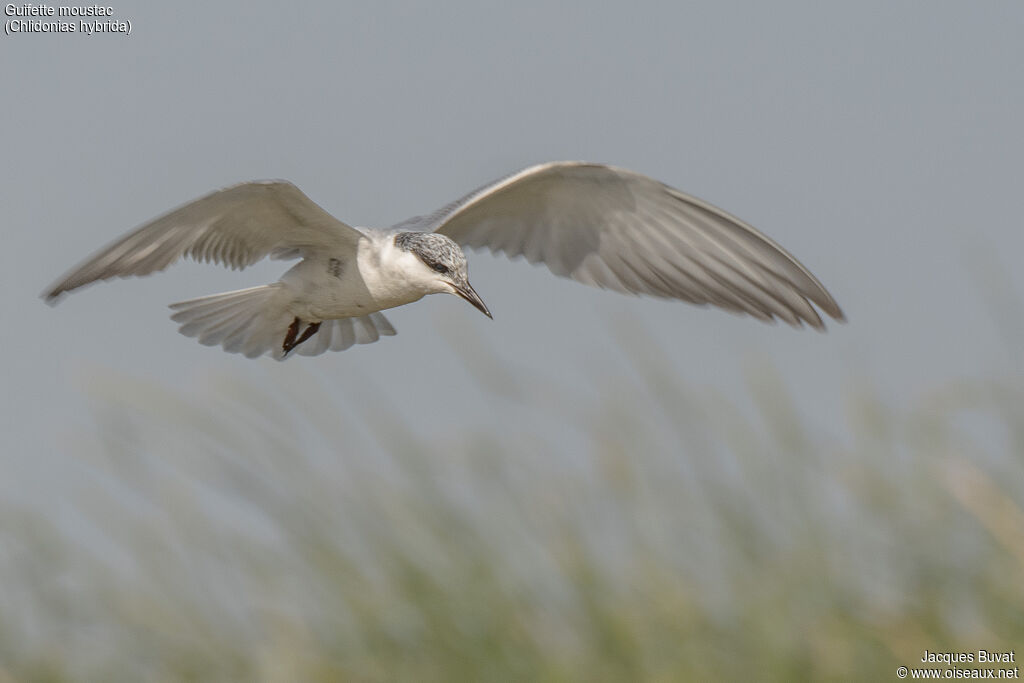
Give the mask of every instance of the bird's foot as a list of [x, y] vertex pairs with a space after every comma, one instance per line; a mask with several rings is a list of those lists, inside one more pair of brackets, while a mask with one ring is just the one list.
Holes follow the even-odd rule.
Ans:
[[319, 329], [321, 325], [320, 321], [315, 323], [310, 323], [303, 332], [301, 336], [295, 341], [294, 346], [297, 346], [312, 337]]
[[299, 327], [301, 322], [297, 316], [292, 322], [289, 327], [282, 345], [284, 356], [287, 356], [292, 349], [306, 341], [318, 331], [322, 322], [309, 323], [300, 336], [298, 334]]
[[286, 357], [296, 344], [295, 340], [298, 333], [300, 322], [299, 318], [296, 316], [289, 326], [282, 345], [282, 349]]

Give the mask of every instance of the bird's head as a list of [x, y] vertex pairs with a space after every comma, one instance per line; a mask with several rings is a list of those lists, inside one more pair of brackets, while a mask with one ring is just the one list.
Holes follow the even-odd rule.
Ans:
[[437, 233], [415, 232], [402, 232], [395, 235], [394, 242], [397, 247], [414, 255], [427, 271], [420, 273], [436, 292], [454, 294], [464, 299], [490, 318], [492, 317], [487, 307], [469, 283], [466, 258], [460, 246], [448, 237]]

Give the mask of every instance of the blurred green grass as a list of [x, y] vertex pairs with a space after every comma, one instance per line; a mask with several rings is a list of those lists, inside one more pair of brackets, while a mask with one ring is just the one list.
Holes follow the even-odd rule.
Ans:
[[467, 339], [468, 366], [494, 395], [529, 412], [559, 405], [587, 447], [568, 455], [542, 431], [496, 432], [485, 427], [419, 440], [384, 396], [371, 390], [357, 415], [337, 403], [330, 385], [296, 363], [269, 388], [257, 379], [218, 377], [198, 395], [182, 395], [136, 379], [107, 375], [93, 377], [97, 430], [82, 452], [93, 473], [72, 505], [79, 525], [74, 533], [26, 508], [5, 503], [0, 531], [0, 682], [73, 680], [462, 681], [890, 680], [899, 665], [913, 665], [924, 651], [1009, 650], [1024, 641], [1024, 385], [1016, 378], [952, 382], [908, 409], [895, 408], [864, 389], [850, 391], [847, 437], [824, 435], [802, 419], [784, 383], [769, 367], [752, 367], [748, 381], [758, 412], [750, 417], [724, 399], [687, 386], [652, 341], [636, 336], [625, 346], [635, 369], [590, 397], [505, 367]]

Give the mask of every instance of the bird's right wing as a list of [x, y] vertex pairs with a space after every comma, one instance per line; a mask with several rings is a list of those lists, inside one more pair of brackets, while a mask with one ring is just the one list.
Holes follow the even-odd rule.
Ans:
[[680, 299], [698, 304], [710, 304], [767, 320], [777, 317], [797, 327], [803, 322], [821, 330], [823, 323], [812, 302], [833, 318], [843, 320], [843, 312], [819, 281], [785, 249], [746, 223], [712, 205], [640, 174], [606, 165], [581, 162], [553, 162], [530, 167], [482, 187], [430, 215], [414, 218], [394, 227], [399, 230], [436, 231], [467, 247], [483, 248], [512, 257], [524, 256], [531, 263], [543, 263], [555, 274], [587, 284], [628, 293]]
[[218, 263], [236, 269], [241, 269], [266, 257], [299, 257], [316, 250], [354, 251], [362, 233], [335, 218], [311, 200], [294, 185], [285, 180], [247, 182], [216, 191], [172, 211], [136, 229], [103, 249], [76, 267], [48, 289], [43, 295], [50, 304], [65, 293], [95, 281], [118, 277], [140, 276], [162, 270], [185, 256], [201, 261]]

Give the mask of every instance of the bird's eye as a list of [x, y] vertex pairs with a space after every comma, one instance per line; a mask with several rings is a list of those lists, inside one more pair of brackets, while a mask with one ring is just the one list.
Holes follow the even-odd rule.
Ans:
[[448, 266], [444, 264], [440, 263], [431, 263], [431, 268], [437, 272], [443, 274], [448, 274], [450, 271]]

